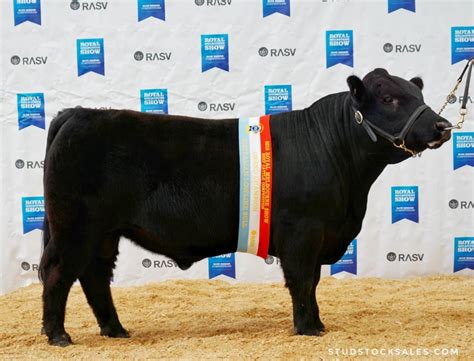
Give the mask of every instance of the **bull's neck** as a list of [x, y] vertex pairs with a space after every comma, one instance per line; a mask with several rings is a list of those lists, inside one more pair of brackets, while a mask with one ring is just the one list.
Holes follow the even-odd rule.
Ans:
[[343, 92], [327, 96], [319, 100], [309, 107], [299, 111], [281, 114], [281, 121], [286, 124], [283, 128], [293, 139], [295, 149], [297, 153], [307, 155], [309, 159], [308, 170], [315, 177], [321, 177], [321, 170], [330, 172], [335, 176], [334, 183], [341, 179], [349, 180], [351, 188], [356, 187], [366, 196], [370, 187], [388, 163], [372, 155], [374, 145], [364, 129], [358, 125], [355, 121], [349, 93]]

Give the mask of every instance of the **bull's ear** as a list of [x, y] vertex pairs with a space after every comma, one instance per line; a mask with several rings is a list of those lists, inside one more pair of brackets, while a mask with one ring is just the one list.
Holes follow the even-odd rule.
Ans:
[[422, 90], [424, 86], [423, 80], [419, 77], [415, 77], [410, 80], [410, 81], [416, 85], [420, 90]]
[[355, 105], [360, 106], [363, 104], [366, 98], [366, 90], [364, 85], [361, 79], [356, 76], [352, 75], [347, 78], [347, 82], [349, 87], [352, 99]]

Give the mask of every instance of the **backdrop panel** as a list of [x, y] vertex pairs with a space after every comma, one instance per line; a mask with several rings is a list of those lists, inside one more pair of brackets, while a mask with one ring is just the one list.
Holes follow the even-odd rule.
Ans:
[[[470, 0], [382, 0], [376, 1], [318, 0], [112, 0], [108, 1], [0, 0], [1, 97], [0, 212], [0, 294], [37, 281], [37, 271], [41, 250], [41, 232], [44, 213], [42, 175], [45, 144], [49, 124], [59, 110], [68, 107], [121, 108], [213, 118], [251, 116], [303, 108], [326, 94], [347, 90], [346, 77], [352, 74], [362, 76], [379, 66], [404, 78], [423, 77], [425, 101], [437, 111], [469, 58], [474, 56], [474, 3]], [[462, 130], [453, 132], [453, 140], [438, 150], [424, 152], [422, 156], [388, 168], [372, 187], [362, 230], [338, 264], [324, 267], [323, 274], [344, 277], [374, 276], [394, 278], [441, 273], [474, 275], [474, 196], [473, 176], [474, 156], [474, 111], [471, 97], [468, 102], [471, 111]], [[239, 253], [201, 261], [183, 273], [172, 261], [139, 248], [123, 239], [113, 284], [129, 285], [175, 278], [221, 278], [233, 281], [268, 282], [283, 279], [278, 259], [270, 258], [265, 261], [253, 256]], [[451, 122], [456, 122], [462, 97], [458, 96], [447, 107], [444, 114]], [[277, 103], [268, 97], [273, 92], [282, 95]]]

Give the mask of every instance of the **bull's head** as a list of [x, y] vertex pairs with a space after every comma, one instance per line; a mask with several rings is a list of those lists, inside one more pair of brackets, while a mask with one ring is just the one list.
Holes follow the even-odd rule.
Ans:
[[368, 74], [361, 80], [355, 76], [350, 76], [347, 80], [350, 90], [353, 109], [356, 122], [365, 129], [374, 142], [380, 137], [385, 139], [378, 141], [377, 152], [385, 153], [391, 163], [398, 162], [427, 148], [433, 149], [438, 148], [451, 137], [451, 132], [447, 128], [451, 127], [451, 123], [437, 114], [431, 109], [425, 105], [422, 93], [423, 83], [422, 79], [417, 77], [409, 81], [389, 74], [385, 69], [378, 68]]

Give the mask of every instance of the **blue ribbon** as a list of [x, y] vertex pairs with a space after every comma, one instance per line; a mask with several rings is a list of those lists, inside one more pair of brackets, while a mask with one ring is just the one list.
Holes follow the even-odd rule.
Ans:
[[262, 0], [263, 10], [263, 17], [266, 17], [275, 13], [279, 13], [283, 15], [290, 16], [290, 0]]
[[465, 269], [469, 269], [474, 270], [474, 237], [456, 237], [454, 244], [454, 272], [456, 272]]
[[220, 275], [224, 275], [236, 279], [235, 270], [235, 253], [228, 253], [230, 254], [219, 255], [221, 256], [212, 257], [208, 258], [209, 279], [215, 278]]
[[466, 165], [469, 166], [474, 166], [474, 132], [458, 132], [453, 134], [453, 166], [454, 170], [455, 170]]
[[418, 208], [418, 186], [397, 186], [391, 188], [392, 210], [392, 224], [404, 219], [410, 220], [418, 224], [419, 219]]
[[292, 85], [268, 85], [264, 87], [265, 99], [265, 114], [270, 115], [279, 113], [292, 111]]
[[463, 60], [468, 60], [474, 57], [474, 26], [466, 26], [462, 27], [451, 27], [451, 36], [452, 58], [452, 65]]
[[97, 38], [93, 39], [77, 39], [77, 55], [78, 77], [89, 72], [93, 72], [101, 75], [105, 75], [104, 52], [104, 40], [101, 38]]
[[390, 13], [400, 9], [405, 9], [409, 11], [415, 12], [416, 11], [415, 6], [415, 0], [388, 0], [388, 13]]
[[25, 234], [35, 229], [43, 230], [44, 215], [45, 211], [44, 203], [44, 199], [41, 195], [36, 197], [23, 197], [22, 199], [23, 233]]
[[165, 21], [165, 0], [138, 0], [137, 7], [138, 5], [138, 20], [139, 22], [146, 19], [150, 17], [154, 17], [161, 20]]
[[209, 35], [201, 35], [201, 50], [202, 68], [202, 72], [204, 72], [215, 67], [229, 72], [229, 61], [228, 38], [228, 34], [211, 34]]
[[333, 31], [326, 31], [326, 58], [327, 68], [331, 67], [337, 64], [344, 64], [348, 66], [353, 67], [353, 30], [337, 30]]
[[140, 91], [141, 107], [141, 111], [144, 112], [149, 113], [168, 114], [168, 94], [167, 89], [142, 89]]
[[29, 126], [35, 126], [42, 129], [45, 129], [45, 114], [44, 93], [23, 93], [21, 94], [17, 94], [17, 102], [18, 116], [19, 130], [20, 130]]
[[331, 275], [333, 275], [344, 271], [352, 274], [357, 275], [357, 241], [355, 238], [349, 245], [346, 251], [340, 260], [335, 263], [331, 265], [331, 269], [330, 271]]
[[24, 22], [29, 21], [36, 24], [41, 25], [41, 4], [40, 0], [33, 0], [29, 3], [21, 3], [20, 4], [18, 0], [14, 0], [14, 25], [16, 26]]

